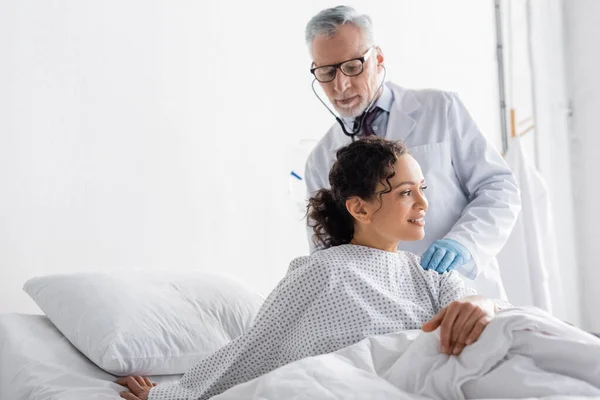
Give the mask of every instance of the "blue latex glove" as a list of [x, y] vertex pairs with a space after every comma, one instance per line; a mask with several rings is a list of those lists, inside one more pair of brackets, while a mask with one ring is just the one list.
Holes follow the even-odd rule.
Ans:
[[453, 270], [470, 261], [472, 257], [468, 249], [456, 241], [449, 239], [442, 239], [432, 243], [421, 259], [421, 265], [424, 270], [434, 270], [441, 274], [447, 271]]

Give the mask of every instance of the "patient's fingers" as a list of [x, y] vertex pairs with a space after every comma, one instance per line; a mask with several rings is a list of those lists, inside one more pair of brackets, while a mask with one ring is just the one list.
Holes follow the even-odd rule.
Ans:
[[152, 382], [146, 377], [143, 378], [143, 379], [146, 386], [150, 387], [157, 386]]
[[134, 393], [128, 392], [121, 392], [120, 395], [120, 397], [128, 400], [139, 400], [141, 399], [133, 394]]
[[120, 378], [116, 381], [114, 382], [116, 383], [123, 386], [127, 386], [127, 378], [129, 377], [122, 377]]
[[457, 339], [457, 343], [461, 343], [463, 347], [468, 344], [466, 342], [469, 335], [473, 330], [474, 327], [478, 320], [487, 315], [485, 311], [479, 308], [477, 308], [470, 316], [469, 320], [466, 322]]
[[135, 376], [128, 376], [126, 377], [122, 377], [117, 380], [116, 383], [120, 385], [128, 387], [132, 391], [134, 387], [140, 390], [142, 389], [138, 381], [137, 381]]
[[[132, 393], [137, 394], [143, 391], [143, 388], [136, 379], [138, 377], [131, 376], [129, 376], [122, 379], [116, 382], [123, 381], [125, 382], [124, 386], [127, 386]], [[142, 385], [145, 386], [145, 384]]]
[[459, 355], [466, 346], [466, 342], [468, 335], [472, 333], [474, 327], [478, 320], [486, 316], [485, 311], [479, 308], [475, 308], [474, 312], [470, 314], [469, 318], [462, 327], [456, 340], [452, 352], [453, 355]]
[[476, 341], [479, 337], [489, 322], [490, 321], [490, 317], [486, 314], [477, 320], [471, 332], [467, 337], [466, 341], [464, 342], [468, 345], [470, 345]]
[[139, 384], [140, 388], [145, 388], [143, 387], [147, 386], [145, 381], [143, 377], [141, 376], [134, 376], [134, 378], [138, 384]]
[[444, 308], [443, 310], [422, 326], [422, 330], [426, 332], [430, 332], [433, 331], [439, 327], [442, 321], [447, 310], [447, 308]]
[[[461, 308], [453, 328], [452, 329], [452, 337], [450, 341], [451, 351], [458, 341], [464, 344], [464, 341], [473, 328], [474, 321], [467, 327], [466, 325], [473, 316], [473, 315], [477, 313], [478, 307], [472, 303], [462, 303]], [[460, 337], [464, 332], [463, 341], [460, 341]], [[466, 328], [469, 331], [465, 332]]]
[[441, 352], [448, 354], [450, 353], [451, 332], [452, 333], [453, 326], [460, 310], [460, 303], [455, 302], [450, 304], [441, 325], [440, 332]]

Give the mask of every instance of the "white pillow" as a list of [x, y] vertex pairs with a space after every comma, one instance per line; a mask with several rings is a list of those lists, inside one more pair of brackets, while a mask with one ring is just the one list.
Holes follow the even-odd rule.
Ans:
[[102, 369], [116, 375], [163, 375], [184, 373], [200, 360], [206, 357], [246, 331], [264, 300], [262, 296], [234, 279], [221, 275], [196, 272], [181, 273], [161, 272], [119, 273], [114, 274], [102, 273], [79, 273], [38, 277], [28, 280], [23, 288], [54, 324], [72, 344]]

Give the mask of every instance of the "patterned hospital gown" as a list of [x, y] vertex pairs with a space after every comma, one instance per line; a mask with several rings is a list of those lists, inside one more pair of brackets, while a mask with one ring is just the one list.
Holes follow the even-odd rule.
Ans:
[[235, 385], [248, 381], [284, 365], [303, 358], [332, 352], [353, 344], [369, 336], [419, 328], [452, 301], [475, 294], [474, 290], [466, 288], [455, 271], [441, 274], [421, 269], [417, 255], [404, 252], [393, 253], [357, 245], [342, 245], [320, 251], [310, 256], [296, 258], [292, 261], [287, 274], [269, 296], [258, 313], [252, 326], [247, 332], [197, 364], [185, 374], [179, 383], [159, 385], [151, 389], [148, 400], [208, 399]]

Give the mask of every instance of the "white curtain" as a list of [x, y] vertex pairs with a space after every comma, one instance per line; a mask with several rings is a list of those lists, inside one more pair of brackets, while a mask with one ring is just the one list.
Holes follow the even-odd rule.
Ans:
[[575, 248], [574, 208], [572, 194], [571, 160], [569, 154], [568, 102], [566, 92], [562, 0], [528, 0], [531, 62], [535, 103], [536, 145], [539, 172], [547, 183], [551, 214], [553, 218], [556, 245], [546, 249], [547, 255], [556, 250], [555, 263], [557, 270], [551, 270], [550, 289], [554, 314], [558, 317], [581, 326], [581, 319], [579, 271]]
[[[513, 233], [506, 246], [498, 256], [509, 299], [517, 304], [533, 304], [550, 311], [556, 316], [577, 325], [581, 324], [579, 296], [580, 289], [578, 267], [575, 249], [574, 211], [573, 207], [569, 145], [568, 113], [564, 64], [563, 25], [562, 0], [528, 0], [526, 4], [526, 20], [527, 32], [524, 39], [528, 41], [528, 50], [535, 130], [531, 133], [535, 143], [533, 152], [524, 150], [520, 139], [512, 139], [506, 156], [520, 183], [523, 201], [523, 211]], [[520, 22], [508, 20], [508, 25]]]
[[558, 276], [556, 244], [553, 221], [547, 188], [544, 180], [528, 157], [523, 148], [518, 137], [510, 142], [505, 158], [514, 173], [521, 190], [522, 210], [514, 229], [506, 245], [498, 256], [502, 276], [510, 303], [517, 305], [534, 305], [551, 313], [564, 302], [560, 285], [557, 281]]

